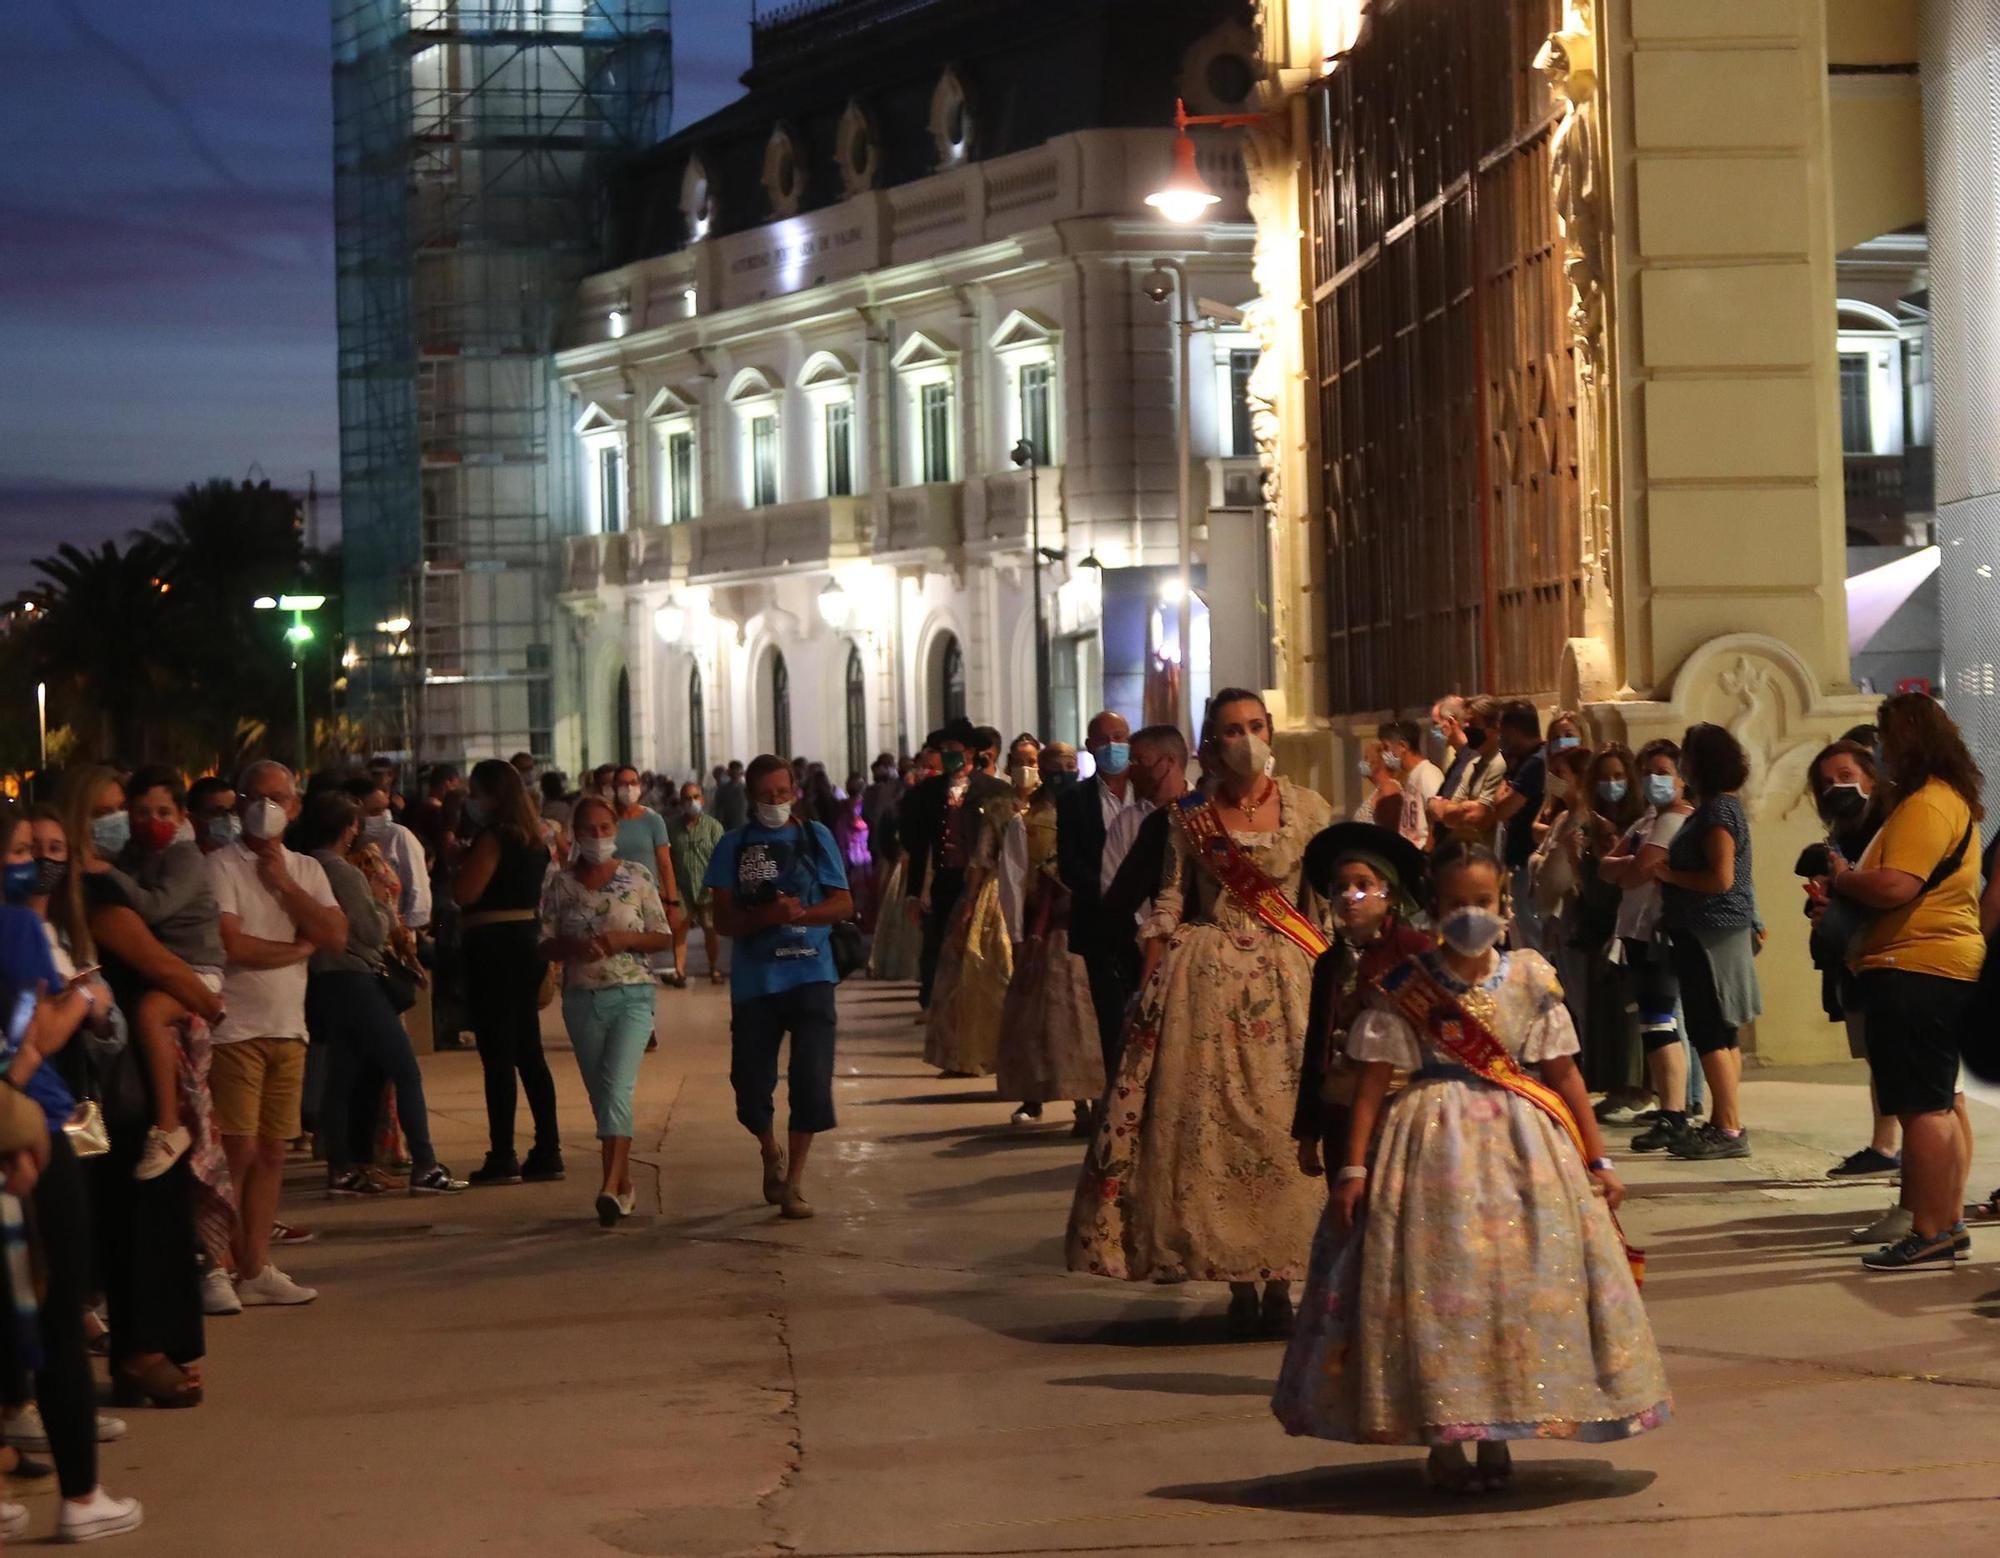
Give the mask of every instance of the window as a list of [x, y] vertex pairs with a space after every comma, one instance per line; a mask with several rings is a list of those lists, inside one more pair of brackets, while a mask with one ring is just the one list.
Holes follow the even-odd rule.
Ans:
[[935, 382], [920, 386], [920, 433], [922, 481], [926, 483], [947, 482], [953, 479], [951, 425], [952, 395], [949, 383]]
[[829, 401], [823, 408], [825, 495], [829, 497], [850, 496], [854, 494], [853, 463], [853, 406], [851, 401]]
[[1036, 465], [1045, 466], [1051, 464], [1053, 451], [1053, 391], [1054, 369], [1051, 363], [1042, 362], [1023, 365], [1019, 373], [1019, 403], [1021, 438], [1033, 448]]
[[670, 524], [687, 522], [697, 516], [697, 501], [694, 435], [691, 426], [671, 429], [664, 440], [665, 520]]
[[1254, 457], [1257, 452], [1251, 421], [1249, 398], [1250, 380], [1261, 355], [1256, 349], [1231, 349], [1228, 355], [1229, 429], [1228, 454], [1241, 458]]
[[691, 765], [698, 779], [704, 779], [708, 772], [705, 691], [699, 665], [690, 668], [688, 688], [689, 749]]
[[625, 528], [622, 448], [616, 442], [598, 446], [595, 457], [596, 483], [595, 502], [599, 532], [607, 534], [622, 532]]
[[868, 770], [866, 686], [864, 665], [858, 647], [850, 644], [845, 677], [845, 707], [847, 770], [851, 774], [866, 774]]
[[793, 755], [789, 676], [787, 664], [782, 652], [773, 651], [770, 673], [770, 686], [772, 706], [773, 753], [788, 759]]
[[939, 658], [940, 724], [947, 724], [966, 717], [966, 682], [964, 658], [956, 636], [947, 634], [942, 641]]
[[615, 745], [614, 760], [623, 763], [631, 760], [633, 745], [633, 725], [631, 687], [628, 669], [620, 668], [617, 678], [614, 695], [613, 722]]
[[1310, 265], [1315, 380], [1309, 387], [1317, 507], [1308, 520], [1324, 571], [1320, 670], [1329, 714], [1425, 706], [1445, 687], [1480, 687], [1507, 694], [1556, 688], [1565, 641], [1583, 631], [1582, 509], [1576, 472], [1576, 379], [1550, 174], [1551, 99], [1531, 60], [1564, 15], [1560, 0], [1431, 0], [1375, 9], [1373, 23], [1336, 72], [1315, 82], [1307, 95]]
[[1840, 358], [1840, 408], [1843, 452], [1850, 455], [1867, 455], [1874, 453], [1874, 434], [1870, 390], [1870, 359], [1868, 353], [1841, 353]]
[[778, 502], [779, 476], [778, 420], [775, 414], [767, 413], [751, 417], [749, 422], [750, 472], [750, 499], [752, 506], [768, 506]]

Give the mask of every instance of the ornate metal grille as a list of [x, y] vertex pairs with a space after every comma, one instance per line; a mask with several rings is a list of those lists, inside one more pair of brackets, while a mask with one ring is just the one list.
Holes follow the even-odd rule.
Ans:
[[1314, 91], [1310, 121], [1319, 494], [1317, 516], [1327, 562], [1326, 657], [1331, 712], [1417, 707], [1447, 690], [1542, 691], [1555, 687], [1564, 640], [1582, 630], [1582, 586], [1575, 442], [1575, 383], [1548, 155], [1557, 110], [1532, 60], [1559, 18], [1561, 0], [1406, 0], [1377, 7], [1370, 31], [1347, 61]]

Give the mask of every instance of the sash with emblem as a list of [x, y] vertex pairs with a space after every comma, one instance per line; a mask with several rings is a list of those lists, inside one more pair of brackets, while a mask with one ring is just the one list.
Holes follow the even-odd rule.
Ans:
[[1261, 922], [1317, 959], [1331, 944], [1317, 926], [1304, 915], [1278, 884], [1236, 845], [1207, 797], [1192, 790], [1175, 804], [1175, 821], [1192, 847], [1227, 892]]

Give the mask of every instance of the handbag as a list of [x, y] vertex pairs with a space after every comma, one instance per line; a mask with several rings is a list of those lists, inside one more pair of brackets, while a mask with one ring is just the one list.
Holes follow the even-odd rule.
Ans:
[[95, 1098], [85, 1098], [77, 1104], [63, 1125], [64, 1134], [73, 1153], [79, 1160], [106, 1155], [110, 1149], [109, 1133], [99, 1101]]
[[1938, 863], [1910, 902], [1893, 911], [1871, 909], [1839, 895], [1829, 894], [1825, 909], [1810, 934], [1809, 946], [1817, 965], [1824, 966], [1846, 966], [1873, 925], [1888, 912], [1904, 912], [1958, 871], [1970, 844], [1973, 826], [1970, 822], [1955, 848]]
[[537, 997], [537, 1010], [545, 1010], [556, 1001], [561, 991], [563, 974], [563, 964], [549, 961], [545, 966]]
[[[858, 923], [850, 919], [836, 922], [827, 927], [829, 934], [829, 949], [838, 982], [843, 982], [866, 967], [869, 957], [866, 939]], [[800, 823], [809, 853], [816, 855], [820, 852], [816, 835], [810, 823]]]

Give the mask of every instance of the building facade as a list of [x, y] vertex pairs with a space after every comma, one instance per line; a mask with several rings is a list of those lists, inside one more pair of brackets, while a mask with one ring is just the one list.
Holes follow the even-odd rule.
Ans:
[[[623, 188], [633, 256], [584, 283], [557, 370], [568, 395], [578, 476], [559, 594], [556, 754], [567, 767], [618, 759], [677, 774], [770, 750], [822, 759], [839, 779], [957, 715], [1074, 740], [1099, 706], [1142, 720], [1179, 717], [1183, 533], [1191, 575], [1189, 687], [1269, 681], [1268, 554], [1249, 392], [1259, 344], [1240, 314], [1253, 294], [1243, 163], [1226, 141], [1204, 155], [1224, 199], [1197, 232], [1165, 224], [1145, 203], [1167, 174], [1174, 97], [1233, 106], [1254, 86], [1246, 7], [1086, 0], [1061, 20], [1014, 0], [936, 7], [865, 2], [799, 7], [759, 26], [746, 98], [670, 139]], [[1129, 60], [1115, 46], [1144, 12], [1151, 43]]]
[[[1930, 489], [1930, 355], [1949, 356], [1930, 304], [1917, 5], [1899, 0], [1267, 0], [1259, 8], [1265, 118], [1247, 140], [1263, 311], [1279, 323], [1271, 481], [1282, 752], [1290, 771], [1337, 795], [1351, 785], [1354, 752], [1382, 716], [1418, 712], [1441, 692], [1483, 690], [1584, 710], [1598, 738], [1637, 745], [1704, 719], [1728, 725], [1751, 754], [1757, 881], [1772, 940], [1760, 963], [1767, 1008], [1752, 1043], [1766, 1060], [1837, 1058], [1845, 1040], [1821, 1019], [1791, 861], [1817, 829], [1803, 778], [1820, 745], [1872, 716], [1877, 699], [1857, 686], [1858, 656], [1938, 565]], [[1912, 662], [1885, 639], [1877, 675], [1903, 679]], [[1954, 694], [1946, 655], [1947, 701], [1975, 733], [1984, 714]]]

